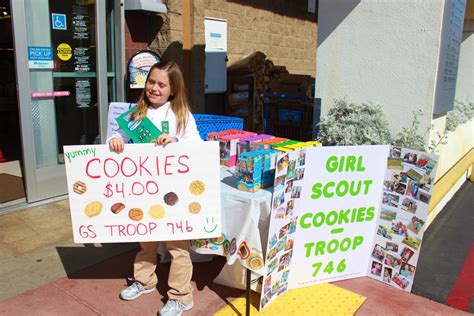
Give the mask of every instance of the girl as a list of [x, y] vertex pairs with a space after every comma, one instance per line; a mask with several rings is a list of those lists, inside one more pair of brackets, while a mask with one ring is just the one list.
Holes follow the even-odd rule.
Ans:
[[[138, 121], [146, 117], [160, 129], [169, 125], [169, 133], [163, 133], [154, 141], [158, 145], [165, 145], [173, 142], [184, 141], [202, 141], [197, 130], [196, 123], [190, 111], [186, 96], [183, 77], [177, 64], [170, 62], [161, 62], [152, 66], [148, 74], [145, 87], [131, 116], [131, 120]], [[168, 284], [170, 288], [168, 295], [169, 299], [160, 312], [160, 315], [180, 315], [184, 311], [192, 308], [193, 304], [191, 280], [193, 267], [188, 251], [189, 241], [167, 241], [166, 245], [171, 255], [171, 263]], [[134, 282], [128, 287], [121, 291], [120, 297], [125, 300], [134, 300], [143, 294], [150, 293], [155, 290], [158, 280], [155, 272], [157, 261], [157, 254], [158, 242], [140, 242], [140, 249], [134, 261]], [[130, 139], [123, 130], [118, 130], [107, 139], [110, 149], [118, 154], [124, 150], [124, 145]]]

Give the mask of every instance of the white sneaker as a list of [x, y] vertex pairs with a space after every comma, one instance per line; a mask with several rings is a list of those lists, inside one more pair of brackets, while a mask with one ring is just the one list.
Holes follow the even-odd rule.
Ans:
[[136, 281], [133, 284], [126, 288], [121, 291], [120, 296], [121, 299], [129, 301], [137, 299], [137, 298], [143, 294], [147, 294], [153, 292], [155, 289], [155, 287], [148, 289], [142, 286], [142, 284]]
[[162, 316], [181, 316], [184, 310], [185, 311], [190, 310], [193, 306], [193, 301], [189, 304], [185, 304], [179, 301], [174, 299], [169, 299], [171, 300], [168, 300], [164, 307], [160, 310], [159, 315]]

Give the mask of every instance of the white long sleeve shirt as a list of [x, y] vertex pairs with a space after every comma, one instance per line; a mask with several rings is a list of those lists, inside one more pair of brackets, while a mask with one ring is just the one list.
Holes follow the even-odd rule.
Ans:
[[[176, 127], [177, 125], [175, 113], [172, 111], [170, 102], [168, 102], [163, 105], [155, 109], [151, 106], [148, 107], [147, 113], [147, 117], [158, 129], [162, 130], [162, 121], [168, 121], [169, 125], [169, 133], [171, 137], [176, 137], [179, 142], [184, 141], [202, 141], [202, 140], [199, 134], [195, 120], [193, 116], [189, 111], [188, 115], [188, 119], [184, 133], [182, 132], [179, 134], [176, 133]], [[107, 135], [106, 143], [108, 144], [111, 139], [117, 137], [121, 137], [125, 143], [129, 143], [130, 137], [121, 129], [116, 130], [118, 131], [113, 131], [111, 135]]]

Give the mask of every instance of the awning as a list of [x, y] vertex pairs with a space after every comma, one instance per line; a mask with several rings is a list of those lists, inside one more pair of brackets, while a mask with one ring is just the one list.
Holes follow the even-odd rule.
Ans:
[[125, 1], [124, 2], [125, 6], [125, 10], [140, 10], [154, 12], [163, 13], [167, 13], [167, 7], [163, 4], [161, 0], [127, 0]]

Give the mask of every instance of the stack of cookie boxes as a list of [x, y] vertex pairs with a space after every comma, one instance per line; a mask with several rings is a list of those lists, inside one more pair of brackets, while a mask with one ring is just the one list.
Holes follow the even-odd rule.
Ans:
[[237, 188], [244, 191], [255, 192], [262, 188], [273, 186], [276, 162], [278, 154], [310, 146], [321, 146], [319, 142], [312, 141], [306, 142], [301, 142], [272, 136], [263, 134], [258, 135], [255, 133], [238, 130], [226, 130], [228, 131], [218, 132], [208, 134], [208, 140], [219, 140], [220, 144], [220, 164], [231, 167], [236, 166], [234, 175], [237, 180]]

